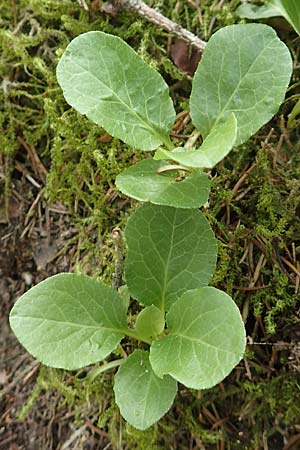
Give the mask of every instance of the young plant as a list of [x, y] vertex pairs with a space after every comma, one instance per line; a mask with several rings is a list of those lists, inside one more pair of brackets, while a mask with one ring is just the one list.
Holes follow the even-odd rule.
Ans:
[[264, 25], [249, 24], [226, 27], [215, 34], [208, 43], [194, 78], [190, 103], [191, 118], [204, 139], [200, 148], [175, 147], [168, 135], [176, 116], [165, 82], [159, 74], [144, 63], [134, 51], [119, 38], [99, 32], [89, 32], [74, 39], [66, 50], [57, 68], [57, 77], [68, 103], [116, 137], [139, 150], [156, 151], [154, 158], [147, 158], [123, 171], [116, 179], [117, 187], [125, 194], [146, 203], [137, 209], [126, 225], [125, 236], [128, 248], [124, 275], [131, 298], [143, 305], [132, 328], [126, 319], [128, 300], [123, 293], [84, 275], [60, 274], [49, 278], [29, 290], [17, 301], [10, 314], [11, 327], [22, 345], [42, 363], [52, 367], [74, 370], [107, 359], [125, 336], [138, 341], [138, 347], [127, 358], [104, 363], [95, 373], [120, 365], [114, 381], [115, 398], [123, 417], [136, 428], [145, 429], [161, 418], [170, 409], [177, 391], [177, 381], [193, 389], [207, 389], [222, 381], [241, 360], [245, 347], [245, 329], [237, 306], [227, 294], [208, 285], [215, 269], [217, 254], [216, 240], [207, 220], [198, 208], [208, 201], [210, 182], [203, 168], [211, 168], [227, 155], [233, 147], [244, 142], [274, 115], [282, 101], [291, 76], [292, 64], [288, 50], [272, 29]]

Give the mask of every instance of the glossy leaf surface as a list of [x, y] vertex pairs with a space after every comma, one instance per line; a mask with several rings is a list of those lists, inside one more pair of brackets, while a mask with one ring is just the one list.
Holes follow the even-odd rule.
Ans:
[[135, 324], [135, 328], [139, 336], [146, 339], [152, 337], [158, 336], [163, 330], [165, 325], [165, 321], [164, 314], [160, 309], [153, 305], [150, 305], [142, 310], [138, 315]]

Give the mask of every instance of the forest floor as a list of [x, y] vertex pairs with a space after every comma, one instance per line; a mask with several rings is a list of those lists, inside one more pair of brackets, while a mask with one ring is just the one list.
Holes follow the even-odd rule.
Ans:
[[[135, 450], [236, 450], [296, 450], [300, 448], [300, 182], [299, 120], [288, 128], [287, 119], [300, 96], [299, 65], [300, 39], [281, 18], [270, 22], [290, 49], [294, 62], [294, 75], [285, 101], [277, 115], [246, 144], [242, 145], [214, 169], [211, 201], [206, 214], [219, 240], [219, 260], [213, 284], [231, 294], [241, 310], [247, 329], [248, 345], [245, 357], [228, 378], [213, 389], [199, 392], [181, 387], [174, 406], [160, 422], [144, 432], [133, 429], [121, 419], [112, 394], [112, 373], [107, 373], [92, 382], [82, 381], [86, 371], [69, 373], [40, 366], [19, 344], [8, 326], [8, 315], [16, 299], [29, 288], [50, 275], [62, 272], [82, 272], [111, 283], [118, 252], [113, 232], [116, 227], [123, 230], [129, 213], [137, 204], [118, 193], [114, 185], [115, 176], [130, 163], [138, 161], [141, 156], [68, 107], [57, 84], [55, 70], [59, 58], [72, 37], [90, 30], [102, 30], [122, 37], [148, 62], [159, 70], [168, 83], [177, 111], [186, 110], [197, 55], [191, 54], [164, 31], [131, 13], [113, 12], [101, 1], [88, 1], [89, 13], [74, 0], [0, 0], [0, 77], [1, 83], [0, 98], [0, 311], [0, 450]], [[207, 41], [213, 32], [224, 26], [241, 22], [234, 12], [239, 2], [207, 0], [200, 2], [180, 0], [160, 1], [151, 2], [165, 15]], [[179, 113], [173, 130], [174, 138], [187, 140], [193, 128], [187, 112]]]

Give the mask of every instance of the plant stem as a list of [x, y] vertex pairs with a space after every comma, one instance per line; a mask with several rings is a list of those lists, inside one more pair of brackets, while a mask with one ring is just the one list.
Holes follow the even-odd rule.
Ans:
[[87, 381], [91, 382], [98, 376], [102, 373], [106, 371], [114, 368], [119, 366], [124, 362], [125, 358], [120, 359], [116, 360], [104, 364], [97, 368], [96, 368], [89, 373], [82, 381]]
[[175, 164], [171, 164], [164, 166], [160, 167], [157, 169], [157, 173], [162, 173], [167, 171], [180, 170], [190, 172], [191, 170], [191, 169], [181, 165]]
[[166, 135], [164, 136], [160, 136], [163, 138], [163, 142], [166, 147], [169, 151], [171, 151], [175, 148], [169, 136], [170, 135]]
[[124, 330], [123, 331], [123, 332], [125, 335], [146, 343], [150, 345], [151, 345], [152, 341], [152, 340], [140, 337], [135, 330], [128, 328]]
[[115, 261], [115, 270], [112, 276], [112, 287], [117, 290], [120, 286], [122, 281], [123, 263], [124, 256], [123, 253], [123, 248], [122, 235], [120, 230], [116, 228], [116, 229], [113, 230], [112, 237], [114, 238], [115, 242], [115, 248], [116, 252]]

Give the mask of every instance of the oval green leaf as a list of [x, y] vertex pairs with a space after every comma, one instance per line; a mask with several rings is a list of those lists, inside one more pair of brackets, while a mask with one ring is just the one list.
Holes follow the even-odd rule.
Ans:
[[125, 194], [140, 201], [149, 202], [159, 205], [171, 206], [181, 208], [198, 208], [206, 203], [208, 199], [210, 188], [210, 182], [207, 175], [203, 172], [193, 172], [181, 181], [176, 181], [176, 170], [172, 170], [159, 173], [159, 169], [169, 164], [165, 161], [155, 161], [152, 159], [145, 159], [125, 170], [116, 177], [116, 185], [119, 190]]
[[53, 367], [74, 370], [96, 362], [102, 360], [114, 350], [124, 335], [123, 330], [127, 328], [126, 310], [120, 297], [113, 289], [87, 276], [65, 273], [50, 277], [29, 290], [17, 300], [10, 314], [10, 325], [17, 338], [30, 354], [44, 364]]
[[269, 3], [264, 5], [259, 6], [254, 4], [247, 3], [243, 3], [236, 9], [235, 13], [241, 18], [245, 18], [254, 20], [259, 19], [269, 18], [273, 17], [280, 16], [281, 14], [280, 10], [275, 6]]
[[199, 168], [212, 168], [228, 154], [233, 147], [235, 143], [237, 135], [237, 122], [234, 114], [230, 114], [228, 119], [223, 123], [216, 124], [204, 141], [199, 149], [188, 151], [183, 148], [177, 148], [173, 151], [169, 151], [161, 149], [157, 150], [154, 159], [160, 159], [161, 157], [170, 159], [188, 167]]
[[227, 294], [212, 287], [205, 287], [187, 292], [172, 306], [166, 318], [169, 331], [168, 337], [153, 343], [150, 350], [150, 362], [155, 373], [159, 376], [168, 374], [188, 387], [196, 389], [204, 389], [212, 387], [223, 380], [239, 362], [243, 356], [246, 342], [244, 325], [239, 310], [233, 301]]
[[120, 367], [115, 377], [114, 389], [116, 402], [120, 410], [121, 414], [129, 424], [138, 429], [143, 430], [149, 427], [165, 415], [172, 405], [177, 392], [177, 382], [168, 375], [161, 379], [157, 377], [153, 371], [149, 362], [149, 353], [141, 350], [135, 350]]
[[175, 113], [167, 85], [159, 73], [152, 69], [138, 56], [134, 50], [118, 37], [98, 31], [92, 31], [79, 36], [72, 41], [67, 48], [57, 67], [57, 79], [63, 90], [66, 101], [78, 111], [102, 127], [113, 136], [119, 138], [133, 147], [144, 150], [152, 150], [163, 144], [170, 146], [170, 141], [168, 133], [174, 122]]
[[262, 24], [245, 24], [225, 27], [215, 33], [206, 46], [194, 77], [190, 103], [191, 116], [194, 124], [200, 131], [205, 138], [217, 123], [225, 121], [230, 113], [235, 113], [238, 131], [236, 144], [242, 144], [261, 127], [272, 118], [277, 111], [284, 98], [292, 71], [292, 61], [289, 51], [283, 42], [281, 42], [272, 28]]
[[165, 321], [164, 314], [161, 310], [154, 305], [150, 305], [142, 310], [138, 315], [136, 320], [135, 327], [137, 334], [142, 338], [149, 338], [157, 336], [162, 333], [165, 325]]
[[211, 278], [215, 268], [217, 253], [216, 240], [208, 222], [202, 213], [197, 210], [189, 210], [146, 204], [136, 210], [129, 220], [125, 232], [126, 239], [128, 246], [128, 255], [125, 262], [125, 275], [127, 284], [132, 296], [145, 305], [154, 304], [163, 311], [168, 310], [175, 301], [187, 290], [207, 285]]

